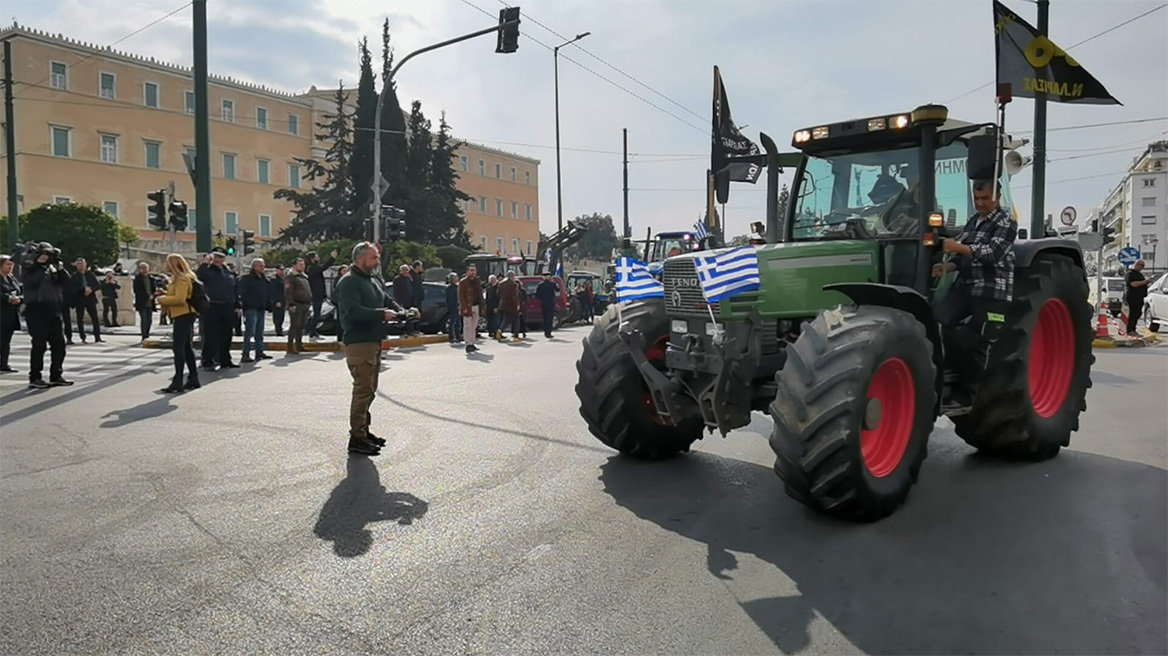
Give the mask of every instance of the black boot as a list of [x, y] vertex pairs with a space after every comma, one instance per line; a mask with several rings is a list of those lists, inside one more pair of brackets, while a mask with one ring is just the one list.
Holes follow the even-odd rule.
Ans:
[[186, 384], [182, 388], [186, 390], [191, 390], [200, 388], [201, 384], [196, 374], [193, 373], [188, 376]]
[[371, 456], [376, 456], [380, 454], [380, 448], [376, 445], [364, 439], [351, 437], [349, 441], [348, 452], [352, 454]]
[[373, 433], [369, 432], [367, 434], [367, 438], [369, 442], [375, 445], [379, 448], [385, 446], [387, 442], [385, 439], [375, 436]]
[[181, 374], [173, 378], [170, 385], [160, 390], [163, 393], [180, 393], [183, 391]]

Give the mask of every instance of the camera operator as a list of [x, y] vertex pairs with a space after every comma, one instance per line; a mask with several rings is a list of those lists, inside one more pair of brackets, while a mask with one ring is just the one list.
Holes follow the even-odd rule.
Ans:
[[[62, 312], [67, 310], [64, 304], [65, 286], [70, 277], [64, 272], [59, 259], [59, 251], [47, 242], [40, 242], [31, 254], [32, 260], [24, 269], [23, 283], [25, 288], [25, 316], [32, 343], [29, 378], [31, 387], [42, 389], [51, 386], [65, 386], [73, 384], [63, 378], [63, 364], [65, 356], [65, 340], [62, 321]], [[42, 377], [43, 363], [46, 345], [51, 348], [50, 380], [46, 383]]]
[[97, 306], [97, 293], [101, 287], [96, 274], [88, 268], [86, 260], [80, 258], [75, 261], [76, 274], [70, 282], [70, 293], [76, 309], [77, 331], [82, 342], [86, 342], [84, 323], [85, 314], [89, 315], [95, 342], [102, 343]]
[[13, 274], [14, 262], [8, 255], [0, 255], [0, 373], [13, 373], [17, 371], [9, 366], [10, 347], [12, 338], [15, 332], [20, 329], [20, 317], [19, 310], [23, 300], [22, 286]]

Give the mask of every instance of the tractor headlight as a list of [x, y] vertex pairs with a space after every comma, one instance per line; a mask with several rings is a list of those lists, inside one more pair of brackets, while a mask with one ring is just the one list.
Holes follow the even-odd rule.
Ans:
[[894, 127], [898, 129], [903, 129], [909, 125], [909, 117], [906, 115], [900, 115], [893, 118], [892, 122]]
[[688, 331], [688, 326], [686, 320], [679, 320], [675, 319], [671, 321], [671, 332], [679, 334], [686, 334]]
[[810, 140], [811, 136], [810, 131], [806, 130], [799, 130], [794, 135], [794, 141], [797, 143], [804, 143]]
[[822, 127], [817, 127], [812, 130], [812, 138], [816, 139], [820, 139], [827, 138], [830, 134], [830, 128], [827, 126], [820, 126]]
[[868, 120], [868, 131], [875, 131], [882, 130], [886, 129], [887, 124], [885, 118], [876, 118]]

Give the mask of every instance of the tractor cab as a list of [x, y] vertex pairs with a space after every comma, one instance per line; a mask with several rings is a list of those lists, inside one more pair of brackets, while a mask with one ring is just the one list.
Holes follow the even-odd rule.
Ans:
[[683, 231], [681, 232], [661, 232], [657, 233], [655, 241], [651, 242], [647, 262], [660, 262], [670, 257], [703, 249], [696, 233]]
[[493, 254], [478, 253], [468, 256], [464, 261], [464, 266], [476, 265], [477, 275], [481, 280], [487, 280], [491, 274], [503, 279], [506, 275], [508, 270], [515, 270], [519, 276], [533, 276], [538, 275], [537, 261], [533, 256], [513, 255], [509, 256], [497, 253]]

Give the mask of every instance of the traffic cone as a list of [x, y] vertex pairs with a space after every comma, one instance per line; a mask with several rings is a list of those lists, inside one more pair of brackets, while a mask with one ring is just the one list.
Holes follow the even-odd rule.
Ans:
[[1096, 338], [1099, 339], [1106, 339], [1110, 338], [1109, 323], [1108, 316], [1106, 310], [1101, 308], [1098, 316]]
[[1127, 337], [1126, 326], [1128, 322], [1128, 318], [1126, 312], [1121, 312], [1120, 316], [1116, 322], [1117, 326], [1116, 327], [1119, 336], [1123, 337]]

